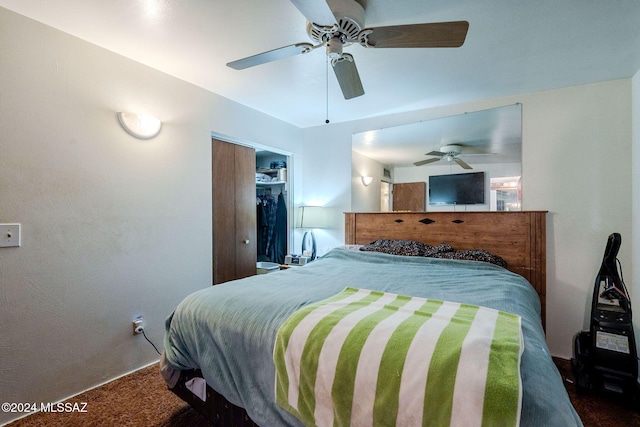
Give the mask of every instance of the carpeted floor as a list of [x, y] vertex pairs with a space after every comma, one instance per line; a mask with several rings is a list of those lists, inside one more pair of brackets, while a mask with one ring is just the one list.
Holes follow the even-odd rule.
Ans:
[[86, 412], [58, 413], [37, 413], [11, 423], [6, 427], [81, 427], [115, 426], [174, 427], [210, 427], [210, 423], [179, 398], [168, 390], [160, 374], [158, 365], [154, 364], [148, 367], [99, 387], [88, 391], [66, 401], [81, 407], [81, 402], [86, 402]]
[[[200, 427], [211, 426], [207, 421], [167, 389], [159, 373], [158, 365], [153, 365], [125, 377], [79, 395], [67, 401], [72, 406], [77, 403], [78, 409], [86, 401], [86, 412], [63, 413], [37, 413], [9, 424], [10, 427], [38, 427], [109, 426]], [[581, 396], [576, 394], [569, 360], [555, 360], [571, 399], [586, 427], [640, 426], [640, 411], [622, 405], [606, 397], [596, 396]]]
[[610, 396], [602, 395], [581, 395], [577, 394], [570, 361], [563, 359], [553, 359], [563, 379], [570, 398], [574, 407], [580, 416], [585, 427], [623, 427], [640, 426], [640, 408], [634, 408], [624, 404]]

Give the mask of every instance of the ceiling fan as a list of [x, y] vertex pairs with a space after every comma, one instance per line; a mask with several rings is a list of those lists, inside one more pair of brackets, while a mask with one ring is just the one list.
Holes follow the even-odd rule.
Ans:
[[432, 151], [425, 154], [431, 156], [437, 156], [424, 160], [413, 163], [416, 166], [421, 166], [442, 160], [446, 160], [449, 162], [454, 162], [465, 169], [473, 169], [471, 166], [458, 157], [460, 155], [476, 155], [495, 154], [493, 153], [489, 153], [472, 150], [463, 150], [463, 145], [453, 144], [441, 147], [439, 151]]
[[352, 55], [343, 51], [343, 47], [356, 43], [368, 48], [415, 48], [460, 47], [464, 43], [469, 25], [467, 21], [461, 21], [399, 25], [370, 28], [364, 28], [364, 8], [355, 0], [290, 0], [308, 20], [306, 31], [313, 43], [303, 42], [279, 48], [230, 62], [225, 65], [238, 70], [243, 69], [309, 52], [317, 48], [324, 46], [345, 99], [355, 98], [365, 93]]

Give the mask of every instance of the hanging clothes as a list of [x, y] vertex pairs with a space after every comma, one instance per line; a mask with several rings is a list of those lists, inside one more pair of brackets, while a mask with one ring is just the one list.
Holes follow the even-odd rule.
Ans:
[[287, 236], [287, 209], [285, 200], [283, 194], [279, 193], [277, 200], [277, 205], [272, 238], [270, 241], [270, 246], [268, 252], [272, 261], [280, 264], [284, 264], [286, 252]]
[[256, 213], [257, 227], [257, 261], [266, 261], [268, 234], [268, 217], [267, 210], [265, 204], [259, 196], [256, 201], [257, 203]]
[[257, 261], [272, 261], [270, 253], [271, 243], [273, 236], [273, 231], [275, 227], [277, 206], [277, 200], [269, 191], [258, 194], [256, 211], [257, 217]]
[[269, 259], [269, 261], [272, 261], [272, 250], [274, 231], [276, 222], [277, 206], [277, 202], [276, 198], [270, 195], [265, 201], [266, 205], [266, 209], [268, 225], [267, 234], [267, 244], [265, 253]]

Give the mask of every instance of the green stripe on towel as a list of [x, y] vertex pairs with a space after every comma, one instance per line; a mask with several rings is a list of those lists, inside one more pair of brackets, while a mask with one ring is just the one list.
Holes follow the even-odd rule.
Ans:
[[[309, 314], [319, 307], [335, 301], [346, 299], [354, 295], [358, 289], [348, 288], [342, 292], [322, 301], [303, 307], [292, 314], [287, 320], [288, 327], [292, 330]], [[284, 352], [285, 352], [289, 342], [290, 334], [281, 337], [280, 334], [274, 348], [274, 360], [284, 360]], [[286, 395], [289, 385], [289, 380], [287, 375], [283, 375], [276, 384], [277, 396], [283, 393]]]
[[348, 425], [351, 417], [352, 400], [355, 387], [355, 374], [357, 371], [357, 364], [366, 339], [378, 323], [397, 312], [397, 310], [408, 302], [411, 298], [404, 296], [397, 296], [394, 300], [385, 305], [386, 310], [379, 310], [372, 313], [358, 322], [349, 333], [340, 351], [338, 359], [331, 393], [335, 406], [336, 414], [339, 414], [336, 421], [338, 425]]
[[274, 350], [274, 360], [276, 368], [276, 402], [308, 426], [354, 426], [497, 425], [517, 425], [519, 421], [521, 394], [519, 366], [522, 344], [519, 316], [482, 307], [352, 288], [347, 288], [342, 292], [328, 299], [303, 308], [293, 314], [279, 329]]
[[[410, 347], [413, 338], [419, 329], [442, 304], [442, 301], [432, 300], [428, 300], [414, 315], [404, 320], [402, 324], [395, 330], [385, 350], [382, 360], [377, 382], [378, 386], [378, 394], [388, 393], [392, 395], [400, 395], [401, 376], [404, 366], [406, 357]], [[385, 407], [379, 405], [374, 407], [374, 412], [373, 417], [375, 425], [394, 425], [396, 421], [398, 412], [398, 406]], [[380, 395], [378, 399], [383, 398]]]
[[478, 306], [461, 305], [450, 322], [442, 332], [433, 353], [429, 367], [428, 372], [423, 419], [429, 419], [433, 425], [445, 426], [450, 424], [453, 402], [453, 395], [456, 377], [456, 371], [460, 355], [460, 349], [478, 309]]
[[[510, 333], [516, 323], [520, 326], [520, 317], [510, 313], [500, 312], [496, 324], [495, 338], [492, 344], [489, 363], [489, 373], [487, 377], [487, 389], [485, 395], [483, 425], [487, 427], [503, 425], [510, 426], [519, 424], [520, 412], [515, 413], [506, 409], [518, 405], [522, 397], [522, 390], [520, 385], [517, 394], [501, 395], [500, 391], [507, 385], [516, 382], [520, 383], [520, 359], [523, 348], [521, 338]], [[518, 369], [502, 370], [502, 366], [517, 366]]]
[[324, 344], [329, 334], [335, 330], [336, 324], [349, 315], [355, 312], [364, 310], [381, 297], [384, 295], [379, 292], [372, 292], [360, 301], [352, 302], [345, 306], [328, 314], [320, 320], [311, 332], [305, 344], [301, 359], [300, 376], [300, 391], [297, 406], [298, 410], [303, 417], [308, 418], [313, 418], [315, 409], [315, 389], [317, 376], [315, 374], [318, 370], [319, 358]]

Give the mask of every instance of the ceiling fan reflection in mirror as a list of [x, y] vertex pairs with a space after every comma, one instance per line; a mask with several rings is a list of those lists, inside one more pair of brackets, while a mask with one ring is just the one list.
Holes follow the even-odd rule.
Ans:
[[356, 43], [368, 48], [421, 48], [460, 47], [464, 43], [469, 25], [467, 21], [461, 21], [399, 25], [370, 28], [364, 28], [364, 9], [356, 0], [290, 0], [308, 21], [307, 32], [313, 43], [303, 42], [290, 45], [265, 52], [227, 63], [229, 67], [239, 70], [306, 53], [324, 46], [345, 99], [351, 99], [363, 95], [364, 91], [354, 59], [351, 54], [343, 52], [344, 47]]
[[456, 144], [442, 146], [439, 151], [431, 151], [425, 154], [429, 156], [437, 156], [413, 163], [416, 166], [420, 166], [436, 162], [442, 160], [446, 160], [449, 162], [454, 162], [463, 168], [469, 170], [473, 169], [471, 166], [457, 156], [464, 155], [484, 155], [495, 154], [479, 151]]

